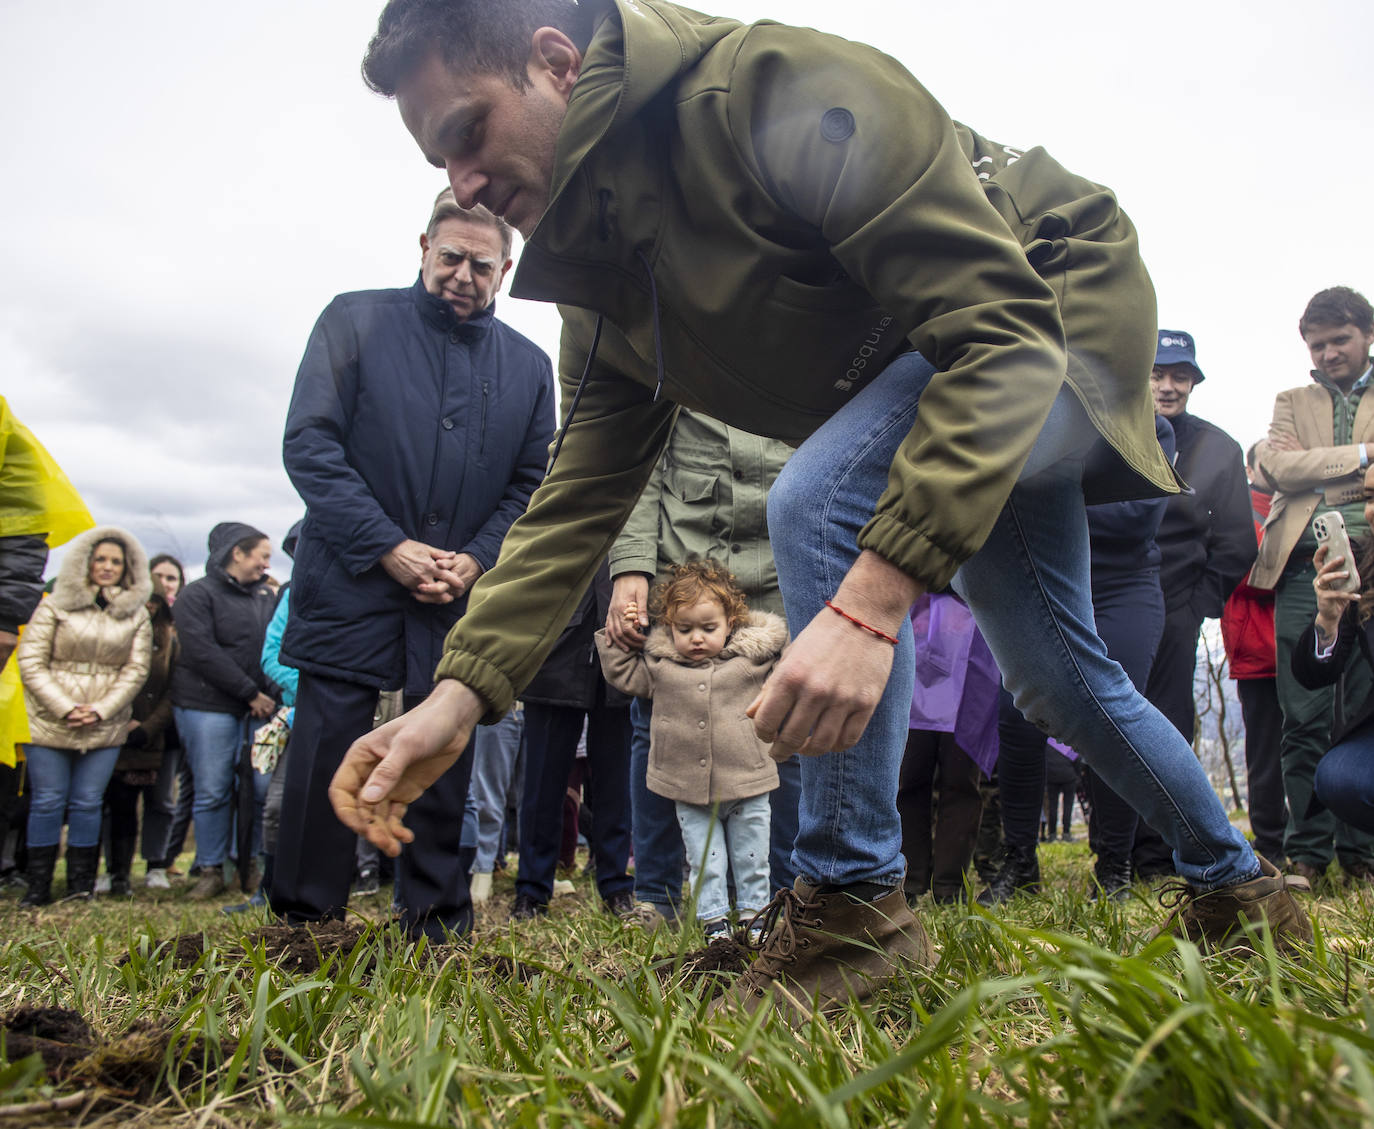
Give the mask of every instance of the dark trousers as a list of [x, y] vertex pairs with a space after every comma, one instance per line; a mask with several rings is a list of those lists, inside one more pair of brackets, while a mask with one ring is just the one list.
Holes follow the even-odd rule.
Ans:
[[949, 733], [912, 730], [909, 734], [899, 775], [897, 805], [902, 826], [903, 854], [908, 865], [903, 887], [908, 898], [919, 896], [929, 888], [937, 898], [958, 897], [964, 890], [964, 873], [972, 861], [982, 810], [981, 771]]
[[[1166, 614], [1163, 631], [1144, 692], [1145, 696], [1190, 743], [1194, 740], [1196, 725], [1196, 706], [1194, 688], [1198, 639], [1202, 621], [1191, 609], [1184, 607], [1171, 610]], [[1142, 820], [1137, 825], [1132, 860], [1138, 873], [1145, 876], [1174, 872], [1172, 852], [1158, 831]]]
[[1237, 679], [1237, 689], [1245, 727], [1245, 747], [1249, 817], [1256, 851], [1272, 862], [1280, 865], [1284, 857], [1283, 844], [1287, 813], [1282, 771], [1281, 750], [1282, 717], [1274, 678]]
[[[1149, 568], [1117, 577], [1093, 576], [1094, 623], [1110, 657], [1120, 664], [1137, 690], [1144, 686], [1155, 661], [1165, 619], [1157, 568]], [[1045, 791], [1045, 735], [1021, 717], [1004, 691], [999, 718], [999, 776], [1005, 841], [1010, 845], [1032, 849], [1036, 844]], [[1140, 823], [1136, 811], [1086, 766], [1086, 783], [1090, 806], [1090, 836], [1094, 850], [1102, 857], [1128, 858]]]
[[149, 868], [165, 866], [164, 854], [168, 830], [173, 812], [169, 783], [163, 775], [174, 777], [175, 762], [164, 756], [164, 767], [155, 783], [147, 785], [130, 785], [120, 771], [115, 772], [106, 791], [109, 840], [106, 858], [107, 874], [129, 876], [140, 829], [138, 805], [141, 796], [143, 801], [142, 838], [142, 854]]
[[1298, 684], [1292, 673], [1290, 656], [1299, 636], [1315, 618], [1316, 600], [1312, 584], [1315, 573], [1310, 558], [1288, 567], [1276, 588], [1275, 621], [1277, 647], [1276, 686], [1283, 717], [1281, 765], [1289, 813], [1283, 851], [1291, 860], [1326, 869], [1334, 854], [1344, 864], [1374, 861], [1374, 837], [1337, 819], [1331, 810], [1312, 806], [1313, 782], [1318, 763], [1328, 751], [1336, 694], [1342, 693], [1347, 716], [1353, 714], [1371, 693], [1370, 667], [1357, 655], [1347, 665], [1339, 684], [1310, 691]]
[[[379, 691], [369, 687], [302, 673], [298, 690], [270, 896], [273, 910], [291, 924], [343, 917], [354, 872], [355, 834], [338, 821], [328, 800], [328, 785], [352, 742], [371, 730]], [[404, 846], [396, 868], [396, 894], [403, 924], [411, 935], [443, 940], [449, 933], [465, 933], [471, 929], [472, 917], [467, 874], [459, 862], [462, 816], [472, 765], [471, 747], [407, 811], [404, 822], [415, 833], [415, 841]], [[407, 697], [405, 707], [410, 709], [422, 699]]]
[[1366, 833], [1374, 833], [1374, 724], [1366, 723], [1347, 736], [1327, 753], [1318, 766], [1314, 778], [1314, 788], [1319, 799], [1339, 819], [1351, 827]]
[[166, 866], [171, 867], [183, 851], [188, 831], [191, 825], [194, 805], [194, 780], [189, 761], [182, 749], [177, 772], [176, 796], [173, 818], [168, 833], [164, 856]]
[[0, 765], [0, 871], [12, 869], [24, 870], [27, 862], [25, 841], [28, 801], [27, 789], [23, 787], [24, 782], [23, 764], [15, 766]]
[[587, 726], [584, 802], [591, 812], [589, 843], [598, 890], [604, 901], [633, 891], [634, 883], [627, 870], [631, 851], [631, 813], [629, 782], [631, 724], [629, 707], [597, 706], [590, 710], [525, 702], [526, 762], [520, 818], [519, 868], [515, 890], [541, 904], [549, 903], [561, 849], [564, 799], [584, 721]]
[[1073, 808], [1076, 796], [1076, 784], [1072, 783], [1048, 782], [1046, 786], [1045, 815], [1048, 838], [1054, 838], [1056, 830], [1056, 821], [1062, 806], [1062, 835], [1066, 837], [1070, 834]]

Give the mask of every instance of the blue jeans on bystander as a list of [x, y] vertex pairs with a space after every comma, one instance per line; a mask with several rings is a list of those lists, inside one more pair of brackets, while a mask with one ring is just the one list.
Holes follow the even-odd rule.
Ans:
[[175, 707], [174, 714], [183, 749], [194, 779], [195, 792], [193, 814], [196, 845], [195, 865], [204, 868], [221, 866], [228, 854], [233, 816], [232, 803], [236, 769], [236, 760], [247, 732], [247, 720], [227, 713]]
[[89, 847], [99, 844], [103, 798], [120, 751], [118, 746], [85, 751], [26, 745], [30, 806], [27, 827], [27, 844], [30, 848], [56, 846], [60, 841], [65, 812], [68, 825], [68, 846]]

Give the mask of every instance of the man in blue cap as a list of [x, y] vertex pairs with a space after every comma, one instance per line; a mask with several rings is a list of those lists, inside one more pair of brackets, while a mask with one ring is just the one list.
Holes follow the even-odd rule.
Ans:
[[[1165, 601], [1165, 625], [1146, 688], [1146, 697], [1191, 742], [1195, 725], [1194, 683], [1198, 639], [1203, 619], [1220, 617], [1226, 600], [1255, 560], [1257, 546], [1242, 448], [1225, 431], [1187, 411], [1190, 394], [1206, 378], [1197, 363], [1194, 339], [1186, 332], [1161, 328], [1150, 382], [1157, 411], [1173, 426], [1176, 444], [1175, 467], [1194, 492], [1170, 498], [1157, 539], [1161, 554], [1160, 579]], [[1142, 823], [1133, 857], [1139, 875], [1174, 873], [1171, 855], [1163, 840]]]
[[[1371, 378], [1371, 350], [1374, 346], [1374, 308], [1362, 294], [1344, 285], [1323, 290], [1310, 299], [1298, 326], [1312, 360], [1311, 382], [1278, 394], [1268, 435], [1256, 451], [1262, 477], [1276, 490], [1259, 557], [1249, 579], [1252, 587], [1276, 590], [1277, 693], [1283, 714], [1282, 765], [1290, 816], [1284, 844], [1292, 871], [1315, 884], [1323, 879], [1334, 854], [1347, 875], [1363, 881], [1374, 879], [1374, 838], [1339, 822], [1327, 809], [1312, 810], [1312, 782], [1317, 764], [1329, 747], [1336, 688], [1308, 691], [1293, 678], [1290, 655], [1300, 633], [1315, 618], [1313, 517], [1336, 509], [1342, 514], [1352, 544], [1370, 534], [1363, 512], [1364, 476], [1374, 452], [1374, 399], [1366, 394]], [[1370, 691], [1367, 666], [1352, 662], [1345, 673], [1340, 691], [1346, 703], [1362, 703]]]

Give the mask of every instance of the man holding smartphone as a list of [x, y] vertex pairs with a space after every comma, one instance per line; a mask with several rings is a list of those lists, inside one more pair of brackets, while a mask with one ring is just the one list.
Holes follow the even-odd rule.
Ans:
[[[1250, 584], [1276, 593], [1277, 691], [1283, 716], [1282, 765], [1290, 816], [1284, 844], [1291, 871], [1315, 883], [1323, 879], [1334, 854], [1349, 877], [1374, 881], [1374, 838], [1338, 822], [1328, 810], [1309, 814], [1316, 765], [1329, 746], [1337, 687], [1307, 690], [1294, 679], [1291, 660], [1294, 645], [1316, 614], [1313, 556], [1318, 544], [1311, 524], [1316, 516], [1333, 511], [1342, 514], [1350, 541], [1356, 544], [1371, 534], [1363, 508], [1363, 478], [1374, 449], [1374, 399], [1365, 395], [1371, 378], [1370, 349], [1374, 342], [1374, 308], [1364, 296], [1347, 287], [1332, 287], [1312, 297], [1298, 325], [1313, 361], [1312, 383], [1278, 394], [1268, 437], [1257, 446], [1260, 473], [1276, 491]], [[1370, 692], [1370, 672], [1365, 664], [1354, 663], [1340, 685], [1344, 704], [1362, 702]]]

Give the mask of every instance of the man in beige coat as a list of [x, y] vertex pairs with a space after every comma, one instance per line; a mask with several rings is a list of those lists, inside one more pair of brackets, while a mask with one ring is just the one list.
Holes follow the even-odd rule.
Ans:
[[[1374, 341], [1374, 310], [1364, 296], [1344, 286], [1321, 291], [1311, 299], [1298, 325], [1314, 364], [1311, 384], [1279, 393], [1268, 436], [1256, 449], [1260, 472], [1276, 491], [1250, 582], [1256, 588], [1276, 590], [1277, 688], [1283, 716], [1282, 765], [1289, 810], [1285, 847], [1292, 871], [1314, 881], [1323, 878], [1334, 853], [1349, 876], [1374, 880], [1374, 838], [1341, 824], [1328, 811], [1309, 812], [1315, 766], [1328, 747], [1336, 689], [1307, 690], [1297, 683], [1290, 668], [1293, 646], [1315, 614], [1312, 519], [1316, 514], [1340, 511], [1353, 543], [1370, 535], [1363, 513], [1363, 478], [1374, 449], [1374, 398], [1366, 395], [1371, 375], [1369, 350]], [[1368, 667], [1358, 663], [1347, 669], [1343, 683], [1344, 702], [1361, 703], [1370, 691]]]

